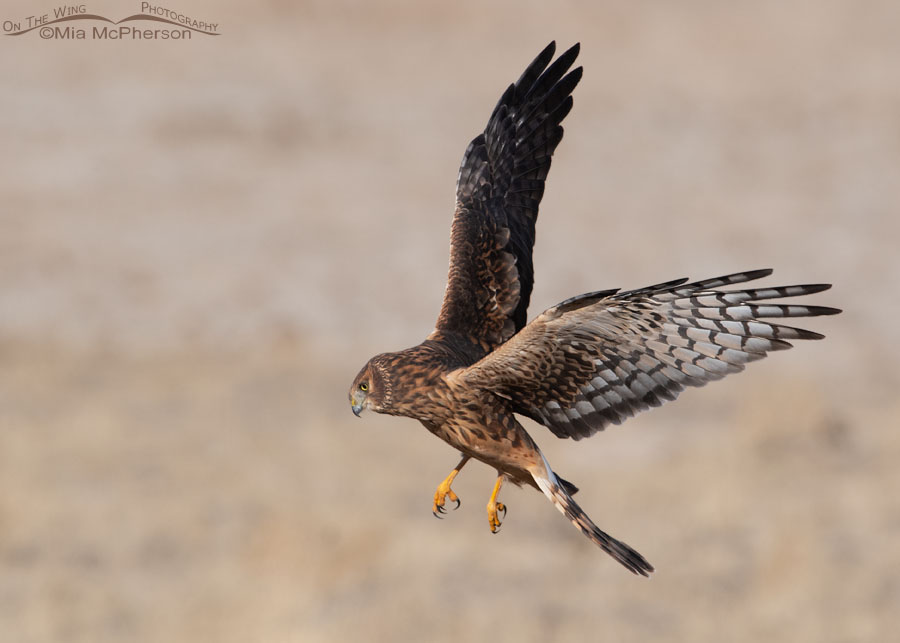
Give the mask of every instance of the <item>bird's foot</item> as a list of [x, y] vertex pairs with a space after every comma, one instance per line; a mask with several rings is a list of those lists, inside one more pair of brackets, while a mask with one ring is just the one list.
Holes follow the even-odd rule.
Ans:
[[455, 472], [438, 486], [434, 496], [433, 509], [433, 514], [438, 518], [442, 518], [442, 514], [446, 513], [445, 501], [448, 497], [451, 502], [457, 503], [453, 510], [460, 508], [461, 502], [457, 495], [452, 490], [450, 485], [455, 474]]
[[492, 533], [498, 533], [501, 523], [498, 513], [502, 511], [504, 520], [506, 516], [506, 506], [502, 503], [497, 501], [497, 497], [503, 482], [504, 476], [499, 470], [498, 475], [487, 506], [489, 525]]
[[492, 533], [498, 533], [499, 529], [502, 523], [498, 515], [501, 511], [505, 520], [507, 508], [503, 503], [497, 502], [493, 499], [488, 503], [487, 508], [490, 528]]

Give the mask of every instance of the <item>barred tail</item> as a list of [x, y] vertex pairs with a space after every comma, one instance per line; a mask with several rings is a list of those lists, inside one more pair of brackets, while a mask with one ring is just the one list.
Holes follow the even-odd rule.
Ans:
[[613, 558], [632, 572], [647, 577], [655, 568], [639, 553], [624, 543], [608, 535], [597, 527], [563, 487], [554, 473], [547, 467], [547, 475], [532, 473], [535, 481], [542, 491], [565, 516], [585, 535]]

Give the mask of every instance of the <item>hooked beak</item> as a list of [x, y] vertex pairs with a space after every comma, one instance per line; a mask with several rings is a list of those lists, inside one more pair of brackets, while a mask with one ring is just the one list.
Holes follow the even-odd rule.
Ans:
[[365, 401], [365, 394], [359, 391], [355, 391], [351, 394], [350, 399], [351, 408], [355, 416], [359, 417], [364, 408]]

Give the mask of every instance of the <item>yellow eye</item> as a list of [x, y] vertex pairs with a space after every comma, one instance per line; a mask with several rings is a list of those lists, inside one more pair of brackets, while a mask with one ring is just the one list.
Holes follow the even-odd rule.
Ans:
[[364, 382], [359, 384], [359, 390], [363, 391], [364, 392], [368, 390], [368, 384]]

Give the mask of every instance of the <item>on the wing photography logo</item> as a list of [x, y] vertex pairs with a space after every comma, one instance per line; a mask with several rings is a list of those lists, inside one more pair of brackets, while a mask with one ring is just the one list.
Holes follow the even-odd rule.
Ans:
[[43, 40], [191, 40], [194, 35], [209, 36], [220, 35], [218, 23], [199, 20], [182, 12], [148, 2], [141, 2], [139, 13], [117, 20], [88, 12], [86, 4], [62, 5], [40, 14], [30, 15], [18, 20], [2, 19], [2, 30], [5, 36], [22, 36], [35, 33]]

